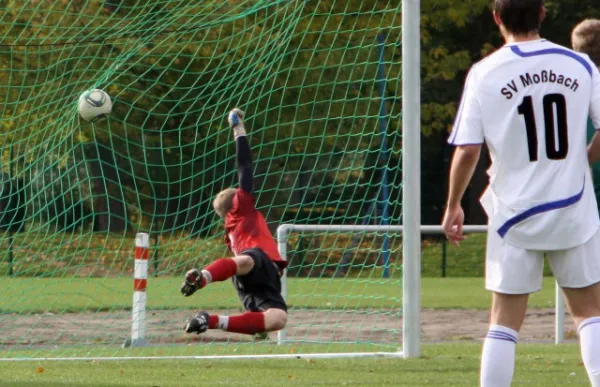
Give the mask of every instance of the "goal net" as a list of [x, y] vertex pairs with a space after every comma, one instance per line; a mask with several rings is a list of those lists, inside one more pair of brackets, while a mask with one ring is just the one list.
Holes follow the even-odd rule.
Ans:
[[[210, 206], [217, 192], [237, 183], [234, 143], [225, 122], [225, 114], [234, 107], [245, 109], [253, 154], [257, 205], [264, 214], [274, 234], [279, 224], [362, 225], [401, 224], [402, 204], [401, 69], [401, 1], [292, 1], [288, 0], [170, 1], [113, 0], [5, 1], [0, 19], [0, 98], [3, 104], [0, 119], [0, 288], [0, 358], [139, 356], [176, 356], [332, 352], [396, 351], [400, 347], [401, 313], [399, 236], [376, 234], [290, 234], [287, 296], [290, 303], [290, 323], [286, 338], [278, 346], [276, 334], [265, 340], [219, 332], [198, 336], [183, 335], [184, 322], [199, 309], [220, 313], [239, 313], [241, 307], [231, 283], [217, 283], [186, 299], [178, 292], [185, 271], [229, 254], [222, 242], [224, 229]], [[94, 87], [105, 90], [113, 100], [113, 112], [107, 120], [91, 124], [80, 119], [76, 111], [79, 94]], [[142, 291], [133, 274], [146, 280], [143, 336], [132, 337], [133, 286]], [[148, 233], [145, 262], [135, 269], [136, 233]], [[418, 138], [418, 119], [412, 121]], [[132, 348], [121, 348], [128, 339]]]
[[[400, 356], [402, 329], [401, 264], [390, 258], [401, 256], [402, 226], [342, 225], [302, 225], [284, 224], [277, 229], [278, 248], [282, 256], [290, 263], [282, 285], [284, 294], [293, 307], [294, 322], [278, 333], [278, 344], [293, 343], [310, 343], [325, 339], [338, 346], [345, 343], [357, 344], [366, 351], [379, 351], [378, 355]], [[311, 292], [289, 292], [300, 284], [311, 287]], [[309, 278], [302, 281], [294, 280], [296, 276]], [[308, 321], [296, 317], [304, 316]]]

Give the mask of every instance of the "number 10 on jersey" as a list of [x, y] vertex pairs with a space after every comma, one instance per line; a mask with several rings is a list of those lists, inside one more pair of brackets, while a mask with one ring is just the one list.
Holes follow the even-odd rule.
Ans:
[[[552, 160], [560, 160], [566, 158], [568, 151], [568, 135], [567, 131], [568, 127], [567, 120], [566, 101], [564, 95], [560, 94], [546, 94], [543, 99], [546, 156]], [[538, 161], [538, 143], [537, 128], [534, 111], [533, 100], [532, 96], [525, 96], [522, 102], [518, 107], [518, 113], [524, 117], [528, 145], [529, 157], [531, 162]]]

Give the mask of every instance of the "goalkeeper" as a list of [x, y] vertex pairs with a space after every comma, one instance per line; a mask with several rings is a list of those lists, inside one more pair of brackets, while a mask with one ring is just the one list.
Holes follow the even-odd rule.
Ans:
[[229, 188], [219, 193], [213, 202], [213, 206], [216, 212], [225, 222], [225, 242], [235, 257], [217, 259], [200, 271], [195, 268], [187, 272], [181, 290], [183, 296], [189, 296], [212, 282], [221, 281], [231, 278], [246, 312], [239, 315], [229, 316], [210, 314], [205, 311], [200, 311], [184, 326], [187, 333], [202, 333], [209, 329], [220, 329], [225, 331], [252, 335], [284, 329], [287, 322], [287, 306], [281, 294], [281, 284], [280, 277], [287, 264], [279, 255], [275, 241], [267, 226], [264, 216], [256, 209], [253, 197], [252, 157], [243, 121], [243, 112], [236, 108], [228, 114], [228, 121], [233, 131], [236, 143], [236, 157], [239, 180], [239, 188]]

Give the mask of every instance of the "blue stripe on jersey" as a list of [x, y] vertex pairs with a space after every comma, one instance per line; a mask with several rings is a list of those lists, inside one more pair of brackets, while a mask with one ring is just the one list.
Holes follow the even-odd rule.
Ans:
[[554, 48], [539, 50], [538, 51], [524, 52], [516, 45], [510, 46], [511, 50], [517, 55], [524, 57], [530, 57], [543, 55], [554, 54], [563, 55], [574, 59], [584, 66], [589, 74], [592, 75], [593, 70], [589, 62], [582, 57], [568, 50], [559, 48]]
[[463, 146], [473, 146], [482, 145], [485, 143], [481, 142], [476, 142], [478, 143], [449, 143], [450, 146], [458, 147]]
[[529, 218], [542, 213], [564, 208], [572, 205], [578, 202], [582, 198], [585, 187], [585, 178], [584, 180], [583, 187], [579, 193], [571, 197], [542, 204], [531, 208], [522, 213], [507, 220], [497, 231], [500, 236], [504, 237], [511, 228], [521, 222]]
[[469, 72], [465, 81], [465, 88], [462, 95], [459, 108], [454, 124], [453, 131], [448, 142], [449, 144], [453, 145], [456, 139], [458, 133], [460, 122], [462, 118], [462, 113], [464, 108], [466, 95], [467, 93], [466, 87], [472, 74], [473, 70], [471, 69]]

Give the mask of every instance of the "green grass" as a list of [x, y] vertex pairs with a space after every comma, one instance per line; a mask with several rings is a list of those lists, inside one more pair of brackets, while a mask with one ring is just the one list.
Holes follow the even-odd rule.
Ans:
[[16, 349], [0, 353], [0, 358], [28, 359], [41, 358], [93, 358], [122, 357], [175, 356], [220, 356], [243, 355], [265, 355], [280, 354], [289, 355], [313, 353], [371, 352], [395, 352], [399, 349], [397, 345], [389, 345], [357, 343], [323, 343], [319, 344], [304, 342], [298, 342], [291, 344], [277, 345], [275, 341], [264, 341], [239, 343], [233, 342], [216, 342], [208, 343], [190, 341], [188, 345], [168, 345], [149, 347], [137, 347], [124, 349], [120, 346], [99, 344], [95, 345], [70, 346], [62, 347], [57, 346], [40, 348]]
[[[455, 342], [446, 344], [424, 345], [423, 358], [408, 360], [383, 358], [373, 359], [261, 360], [206, 360], [48, 361], [0, 362], [0, 385], [89, 386], [175, 386], [199, 384], [256, 386], [273, 385], [308, 386], [344, 385], [363, 386], [472, 386], [477, 385], [480, 345], [472, 342]], [[0, 301], [0, 327], [2, 313], [71, 312], [130, 309], [132, 301], [132, 280], [127, 274], [97, 278], [59, 278], [60, 273], [50, 264], [46, 272], [56, 277], [0, 277], [0, 288], [4, 291]], [[440, 243], [423, 243], [423, 274], [436, 277], [422, 279], [422, 308], [447, 309], [488, 309], [491, 295], [484, 290], [484, 279], [475, 277], [483, 272], [484, 238], [475, 234], [458, 249], [447, 246], [447, 273], [451, 278], [440, 278], [442, 249]], [[376, 269], [357, 278], [337, 279], [311, 279], [289, 278], [289, 304], [296, 308], [348, 309], [353, 308], [400, 309], [402, 296], [401, 270], [394, 272], [396, 279], [382, 280]], [[304, 353], [318, 351], [391, 351], [392, 347], [328, 345], [296, 344], [278, 347], [270, 344], [251, 345], [215, 344], [126, 349], [97, 345], [66, 348], [54, 347], [43, 350], [44, 356], [140, 356], [269, 353]], [[514, 385], [544, 386], [559, 385], [569, 386], [588, 385], [576, 345], [520, 345]], [[198, 296], [186, 298], [179, 294], [181, 276], [149, 278], [148, 303], [149, 309], [195, 309], [201, 296], [203, 307], [210, 310], [239, 308], [239, 302], [230, 282], [212, 284]], [[546, 277], [543, 290], [532, 296], [530, 307], [552, 307], [554, 303], [554, 281]], [[87, 260], [101, 262], [100, 252], [110, 252], [111, 240], [88, 252]], [[18, 357], [40, 356], [40, 348], [24, 350], [14, 348], [3, 356]], [[44, 274], [44, 267], [38, 265], [33, 274]], [[131, 263], [123, 258], [124, 265], [117, 268], [122, 272]], [[107, 266], [117, 267], [116, 260], [108, 260]], [[176, 267], [179, 257], [175, 257], [171, 265]], [[457, 274], [472, 278], [452, 278]], [[74, 252], [67, 260], [77, 257]]]
[[[132, 254], [133, 236], [126, 236], [95, 234], [53, 233], [48, 235], [40, 233], [15, 234], [14, 269], [19, 277], [52, 277], [75, 276], [84, 277], [88, 276], [101, 277], [122, 275], [129, 272], [133, 265]], [[202, 264], [227, 253], [220, 238], [190, 238], [177, 235], [160, 237], [158, 244], [159, 250], [159, 269], [162, 275], [171, 275], [184, 272], [191, 265]], [[485, 234], [471, 234], [458, 248], [446, 243], [446, 277], [483, 277], [485, 267]], [[444, 244], [442, 239], [425, 239], [422, 244], [422, 277], [442, 277], [442, 264]], [[5, 276], [8, 270], [8, 252], [5, 234], [0, 234], [0, 277]], [[402, 276], [401, 270], [396, 269], [401, 252], [401, 241], [399, 237], [392, 249], [392, 269], [394, 276]], [[370, 276], [382, 272], [366, 264], [361, 270], [355, 269], [352, 275]], [[346, 239], [338, 238], [332, 242], [339, 250], [351, 246], [347, 238], [349, 234], [344, 234]], [[339, 258], [332, 255], [327, 258], [329, 264], [335, 264]], [[151, 249], [153, 255], [155, 246], [153, 238]], [[325, 240], [326, 249], [332, 249]], [[545, 274], [550, 274], [548, 264]], [[290, 250], [296, 245], [290, 242]]]
[[[446, 242], [446, 276], [451, 277], [483, 277], [485, 270], [485, 258], [486, 234], [470, 234], [465, 241], [463, 241], [459, 247], [455, 247]], [[425, 240], [422, 244], [422, 275], [425, 277], [442, 277], [442, 266], [443, 252], [445, 240]]]
[[[119, 276], [129, 272], [133, 267], [132, 252], [135, 236], [85, 232], [77, 233], [31, 231], [15, 234], [14, 251], [14, 270], [19, 277], [53, 277], [58, 278], [66, 276], [93, 277]], [[200, 265], [228, 253], [220, 238], [193, 238], [183, 235], [160, 235], [158, 243], [152, 238], [151, 256], [154, 257], [155, 247], [158, 247], [159, 272], [166, 275], [181, 274], [192, 265]], [[485, 234], [472, 234], [457, 248], [446, 244], [446, 276], [451, 277], [480, 277], [484, 275]], [[443, 244], [441, 239], [434, 239], [430, 237], [422, 242], [422, 276], [427, 277], [442, 277]], [[322, 243], [322, 251], [328, 264], [335, 265], [345, 248], [353, 247], [350, 234], [334, 235], [315, 234], [316, 243]], [[0, 232], [0, 277], [7, 274], [9, 260], [7, 234]], [[392, 270], [398, 265], [401, 252], [401, 238], [393, 238]], [[366, 265], [362, 269], [363, 274], [371, 275], [372, 266]], [[291, 238], [289, 248], [291, 252], [298, 247]], [[401, 270], [393, 270], [395, 275], [401, 275]], [[312, 248], [308, 252], [316, 253], [316, 249]], [[356, 252], [365, 251], [357, 247]], [[356, 268], [353, 275], [360, 271]], [[303, 262], [305, 266], [311, 262]]]
[[[132, 298], [132, 280], [128, 278], [77, 278], [73, 279], [53, 278], [5, 278], [0, 279], [0, 285], [3, 295], [0, 299], [0, 313], [13, 313], [51, 312], [56, 313], [108, 310], [119, 310], [131, 308]], [[399, 308], [401, 304], [402, 288], [400, 280], [364, 279], [293, 279], [289, 280], [289, 302], [291, 306], [301, 308]], [[447, 309], [453, 308], [470, 309], [485, 309], [489, 308], [490, 294], [484, 290], [484, 281], [480, 278], [422, 278], [422, 306], [426, 308]], [[198, 303], [198, 295], [186, 298], [179, 293], [180, 278], [149, 278], [148, 297], [148, 307], [152, 309], [167, 309], [196, 308]], [[202, 303], [207, 310], [234, 308], [239, 307], [239, 302], [230, 282], [214, 283], [202, 292]], [[554, 303], [554, 287], [552, 278], [544, 278], [544, 289], [533, 296], [530, 302], [530, 307], [552, 307]]]
[[[15, 234], [14, 268], [18, 276], [27, 277], [53, 277], [58, 278], [66, 276], [93, 277], [119, 276], [129, 272], [133, 267], [132, 252], [135, 236], [98, 233], [60, 233], [28, 232]], [[161, 235], [156, 246], [154, 238], [150, 246], [152, 258], [158, 246], [158, 258], [160, 275], [182, 274], [190, 266], [203, 264], [228, 253], [220, 238], [194, 238], [183, 235]], [[483, 277], [485, 267], [485, 234], [471, 234], [458, 248], [446, 243], [446, 277]], [[422, 277], [442, 277], [442, 262], [444, 254], [444, 239], [428, 236], [422, 242]], [[322, 243], [322, 259], [326, 259], [328, 265], [335, 265], [345, 248], [353, 247], [351, 234], [339, 234], [327, 235], [317, 233], [315, 243]], [[8, 268], [7, 234], [0, 233], [0, 276], [6, 275]], [[395, 276], [401, 276], [401, 270], [397, 270], [401, 253], [401, 238], [394, 238], [392, 247], [392, 271]], [[374, 275], [380, 271], [366, 264], [361, 270], [355, 269], [352, 275]], [[289, 242], [289, 251], [294, 254], [293, 250], [298, 248], [297, 239], [291, 238]], [[313, 254], [317, 251], [314, 246], [304, 252]], [[356, 248], [355, 252], [365, 252], [364, 246]], [[550, 274], [547, 264], [545, 274]], [[301, 261], [304, 266], [312, 263]], [[369, 249], [374, 247], [367, 243]]]
[[[214, 360], [74, 361], [33, 361], [0, 363], [0, 377], [3, 386], [28, 386], [33, 385], [56, 386], [144, 386], [223, 385], [264, 386], [271, 385], [316, 386], [475, 386], [478, 382], [480, 344], [460, 343], [424, 345], [422, 358], [405, 360], [384, 358], [370, 359]], [[539, 345], [525, 344], [518, 346], [517, 363], [513, 385], [542, 386], [589, 386], [576, 345]], [[145, 351], [148, 356], [161, 350], [151, 349]], [[192, 352], [191, 348], [182, 348], [181, 353]]]
[[[120, 235], [112, 233], [72, 232], [58, 232], [37, 230], [14, 234], [13, 267], [15, 275], [23, 277], [102, 277], [123, 275], [132, 271], [134, 263], [135, 235], [131, 234]], [[165, 273], [184, 273], [189, 266], [205, 263], [227, 254], [227, 248], [220, 238], [192, 238], [183, 233], [160, 235], [156, 241], [153, 237], [150, 242], [150, 255], [152, 259], [156, 257], [160, 272]], [[9, 264], [8, 233], [0, 233], [0, 274], [7, 273]]]

